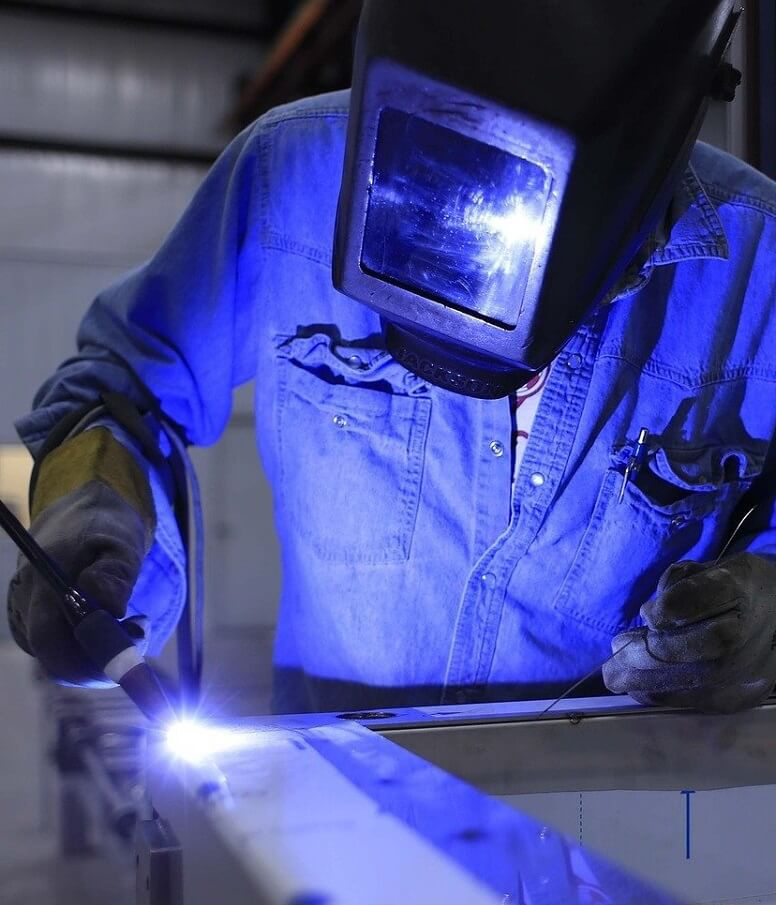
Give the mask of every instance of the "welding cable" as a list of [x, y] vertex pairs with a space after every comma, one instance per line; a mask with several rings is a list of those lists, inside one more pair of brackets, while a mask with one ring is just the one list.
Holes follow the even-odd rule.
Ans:
[[176, 487], [176, 519], [186, 555], [187, 567], [186, 595], [182, 614], [179, 620], [176, 634], [179, 680], [184, 708], [188, 710], [195, 709], [199, 700], [204, 662], [204, 529], [200, 489], [196, 473], [189, 457], [184, 443], [175, 429], [164, 416], [160, 416], [160, 422], [175, 454], [171, 457], [173, 476]]

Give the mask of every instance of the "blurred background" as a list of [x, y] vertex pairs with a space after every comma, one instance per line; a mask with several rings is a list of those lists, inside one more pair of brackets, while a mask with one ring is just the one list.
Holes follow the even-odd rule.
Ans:
[[[275, 104], [349, 85], [358, 0], [0, 0], [0, 495], [25, 519], [29, 457], [16, 438], [12, 422], [28, 409], [35, 390], [57, 364], [73, 353], [76, 325], [96, 292], [151, 255], [175, 222], [218, 153], [238, 131]], [[128, 836], [138, 751], [123, 729], [121, 705], [108, 695], [81, 696], [50, 689], [36, 677], [32, 662], [10, 643], [3, 612], [0, 627], [0, 901], [5, 905], [127, 903], [135, 901]], [[195, 452], [206, 516], [206, 689], [233, 713], [260, 713], [268, 708], [269, 660], [280, 574], [268, 492], [255, 454], [251, 387], [236, 392], [232, 421], [218, 445]], [[714, 104], [701, 136], [776, 177], [776, 4], [771, 0], [751, 0], [729, 57], [745, 76], [734, 104]], [[0, 595], [14, 569], [15, 551], [0, 537]], [[107, 726], [88, 737], [97, 758], [83, 764], [83, 735], [93, 723]]]

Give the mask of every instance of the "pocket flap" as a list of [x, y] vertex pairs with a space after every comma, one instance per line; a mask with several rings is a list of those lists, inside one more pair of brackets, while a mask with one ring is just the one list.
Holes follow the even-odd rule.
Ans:
[[356, 386], [344, 383], [330, 383], [290, 361], [287, 366], [293, 369], [293, 377], [286, 382], [287, 390], [314, 404], [318, 408], [345, 417], [349, 415], [359, 415], [368, 419], [411, 418], [414, 411], [414, 399], [407, 396], [389, 393], [367, 386]]
[[417, 394], [425, 392], [429, 385], [421, 378], [404, 368], [383, 348], [376, 348], [369, 344], [369, 338], [359, 341], [346, 341], [325, 332], [308, 335], [274, 337], [279, 358], [292, 362], [300, 369], [305, 369], [321, 382], [333, 385], [340, 384], [365, 387], [379, 384], [397, 394]]
[[279, 381], [277, 415], [281, 490], [278, 523], [288, 536], [308, 543], [318, 557], [334, 563], [369, 565], [406, 562], [409, 557], [419, 504], [431, 402], [427, 394], [407, 394], [383, 377], [373, 378], [382, 365], [373, 361], [372, 379], [361, 380], [364, 368], [345, 362], [331, 349], [329, 338], [312, 337], [306, 344], [288, 344], [279, 349]]
[[730, 447], [708, 447], [703, 449], [658, 449], [649, 464], [654, 472], [662, 479], [688, 491], [712, 491], [724, 484], [739, 481], [750, 481], [761, 472], [766, 452], [757, 453], [742, 448]]

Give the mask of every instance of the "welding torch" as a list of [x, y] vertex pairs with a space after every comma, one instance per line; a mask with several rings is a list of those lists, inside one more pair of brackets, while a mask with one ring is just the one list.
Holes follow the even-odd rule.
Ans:
[[139, 651], [135, 641], [120, 621], [81, 593], [65, 576], [61, 569], [0, 499], [0, 525], [33, 567], [54, 591], [64, 616], [71, 625], [74, 637], [93, 664], [110, 679], [120, 686], [142, 713], [156, 726], [165, 726], [178, 719], [157, 675]]

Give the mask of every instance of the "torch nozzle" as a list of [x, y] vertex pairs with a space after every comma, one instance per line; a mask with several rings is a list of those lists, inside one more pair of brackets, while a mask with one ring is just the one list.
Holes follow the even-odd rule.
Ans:
[[179, 719], [178, 715], [170, 702], [158, 677], [154, 670], [144, 661], [128, 670], [119, 680], [119, 684], [128, 696], [145, 716], [157, 727], [165, 727], [175, 722]]

